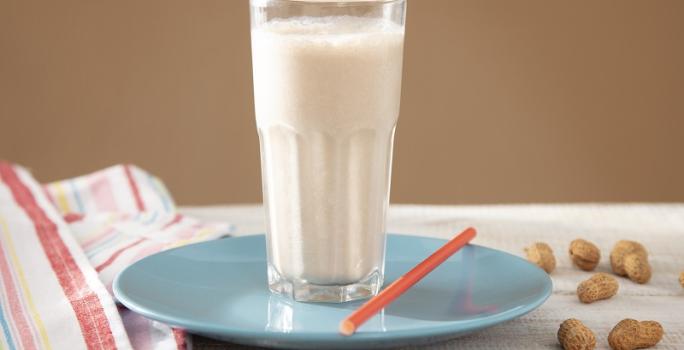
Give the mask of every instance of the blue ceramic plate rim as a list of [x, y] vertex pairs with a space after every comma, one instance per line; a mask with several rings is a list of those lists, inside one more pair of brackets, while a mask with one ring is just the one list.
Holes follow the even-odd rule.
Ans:
[[[319, 343], [342, 342], [347, 344], [362, 343], [385, 340], [390, 338], [394, 341], [421, 338], [445, 338], [451, 335], [456, 336], [486, 328], [521, 317], [542, 305], [550, 296], [552, 292], [552, 282], [549, 276], [545, 273], [545, 282], [541, 297], [523, 306], [490, 316], [486, 316], [476, 320], [456, 321], [446, 321], [441, 325], [427, 325], [408, 330], [391, 330], [383, 332], [361, 332], [349, 337], [342, 336], [334, 332], [328, 333], [299, 331], [289, 333], [243, 330], [233, 329], [207, 322], [188, 319], [180, 319], [155, 312], [127, 297], [120, 287], [120, 277], [134, 266], [158, 254], [162, 254], [196, 245], [209, 244], [216, 241], [207, 241], [175, 248], [157, 253], [142, 259], [121, 271], [115, 278], [112, 285], [112, 289], [116, 300], [131, 310], [148, 318], [173, 326], [182, 328], [194, 333], [231, 339], [257, 339], [261, 341], [295, 343]], [[478, 245], [470, 244], [479, 249], [488, 250], [511, 257], [532, 265], [524, 259], [509, 253], [499, 250]], [[388, 235], [436, 241], [444, 243], [446, 240], [438, 238], [400, 234], [390, 234]], [[264, 233], [228, 238], [229, 240], [246, 239], [258, 239], [264, 237]]]

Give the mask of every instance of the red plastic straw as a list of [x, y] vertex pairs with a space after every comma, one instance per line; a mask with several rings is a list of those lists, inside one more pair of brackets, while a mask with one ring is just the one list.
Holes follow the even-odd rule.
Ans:
[[471, 241], [476, 235], [476, 230], [473, 228], [468, 228], [448, 242], [423, 261], [383, 290], [379, 294], [372, 298], [340, 323], [339, 331], [342, 335], [349, 336], [353, 334], [356, 330], [360, 326], [377, 313], [391, 303], [420, 280]]

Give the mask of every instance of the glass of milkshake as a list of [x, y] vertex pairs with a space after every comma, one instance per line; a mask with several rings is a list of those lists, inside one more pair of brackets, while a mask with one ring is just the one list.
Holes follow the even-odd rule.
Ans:
[[268, 282], [270, 290], [298, 301], [343, 302], [372, 296], [378, 292], [383, 282], [385, 243], [385, 220], [389, 199], [393, 138], [399, 112], [406, 3], [402, 0], [348, 1], [251, 0], [251, 30], [256, 121], [260, 140], [263, 195], [267, 221]]

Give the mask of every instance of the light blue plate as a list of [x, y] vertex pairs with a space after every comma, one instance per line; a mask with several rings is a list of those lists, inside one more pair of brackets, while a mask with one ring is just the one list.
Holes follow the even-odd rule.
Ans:
[[[186, 246], [147, 257], [125, 269], [113, 283], [115, 297], [127, 307], [147, 317], [214, 338], [250, 345], [289, 348], [364, 348], [426, 343], [459, 336], [501, 323], [528, 313], [542, 304], [550, 295], [552, 288], [551, 280], [544, 271], [518, 257], [496, 250], [474, 245], [467, 246], [430, 274], [387, 308], [364, 325], [351, 337], [340, 336], [337, 332], [339, 322], [359, 306], [361, 302], [338, 304], [314, 304], [293, 302], [270, 293], [267, 288], [264, 235], [224, 239]], [[387, 284], [400, 276], [444, 244], [444, 240], [409, 236], [389, 235], [387, 246], [386, 274]]]

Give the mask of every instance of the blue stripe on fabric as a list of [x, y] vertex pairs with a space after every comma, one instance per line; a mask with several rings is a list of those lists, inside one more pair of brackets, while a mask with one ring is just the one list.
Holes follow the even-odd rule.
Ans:
[[4, 311], [2, 307], [2, 305], [0, 305], [0, 325], [2, 326], [3, 332], [3, 333], [8, 344], [10, 350], [15, 350], [16, 348], [15, 346], [11, 335], [9, 326], [6, 320], [4, 315]]
[[83, 203], [76, 186], [75, 187], [75, 182], [74, 180], [70, 180], [68, 181], [72, 191], [78, 207], [80, 213], [84, 213], [84, 207]]
[[121, 235], [117, 234], [116, 230], [110, 234], [112, 236], [103, 241], [98, 243], [96, 246], [90, 249], [86, 252], [87, 257], [90, 258], [107, 248], [111, 248], [110, 243], [117, 240], [121, 238]]
[[149, 225], [155, 221], [158, 215], [158, 211], [154, 211], [147, 219], [141, 222], [141, 223], [145, 225]]

